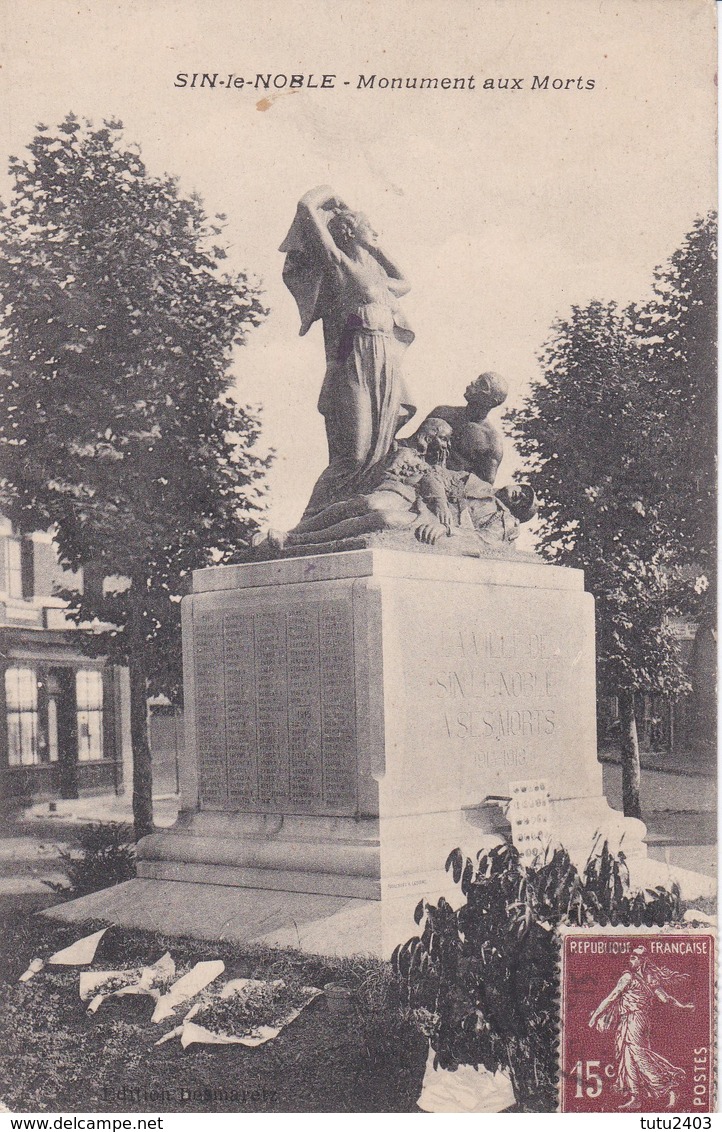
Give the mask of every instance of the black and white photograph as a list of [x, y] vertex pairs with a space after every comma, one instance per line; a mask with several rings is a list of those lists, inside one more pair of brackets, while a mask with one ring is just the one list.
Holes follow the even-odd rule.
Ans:
[[179, 1129], [183, 1114], [408, 1113], [690, 1113], [703, 1129], [716, 1109], [715, 971], [717, 894], [717, 10], [712, 0], [344, 0], [32, 0], [0, 0], [0, 1012], [0, 1111], [3, 1128]]

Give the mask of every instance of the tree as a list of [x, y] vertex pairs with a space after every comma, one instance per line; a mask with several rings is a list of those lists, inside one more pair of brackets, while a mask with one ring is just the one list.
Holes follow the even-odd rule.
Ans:
[[697, 220], [670, 261], [655, 271], [654, 298], [636, 311], [635, 330], [664, 390], [663, 405], [664, 417], [660, 420], [658, 450], [668, 470], [669, 486], [667, 516], [670, 544], [674, 546], [675, 568], [671, 575], [675, 592], [674, 599], [681, 612], [698, 623], [691, 662], [697, 678], [694, 690], [695, 742], [714, 757], [716, 746], [715, 644], [717, 577], [716, 510], [717, 394], [717, 215], [711, 212]]
[[85, 568], [85, 590], [65, 592], [74, 621], [95, 627], [85, 638], [87, 649], [129, 667], [134, 770], [133, 807], [137, 837], [152, 830], [152, 780], [147, 728], [147, 690], [178, 696], [181, 676], [180, 599], [192, 569], [227, 560], [255, 531], [265, 462], [252, 453], [260, 423], [229, 394], [234, 350], [265, 315], [257, 290], [243, 274], [222, 274], [219, 264], [227, 255], [220, 241], [224, 216], [209, 220], [197, 195], [184, 200], [174, 178], [151, 176], [136, 149], [123, 143], [121, 122], [107, 122], [98, 129], [70, 114], [55, 133], [40, 125], [26, 157], [9, 161], [15, 187], [0, 229], [0, 294], [3, 318], [0, 346], [0, 437], [9, 517], [24, 531], [54, 528], [62, 564], [74, 570]]
[[640, 769], [634, 698], [640, 690], [673, 693], [689, 689], [668, 619], [670, 607], [670, 564], [675, 560], [671, 532], [668, 468], [658, 449], [658, 428], [665, 415], [664, 386], [634, 330], [633, 312], [620, 310], [612, 303], [593, 302], [585, 308], [574, 307], [570, 318], [556, 322], [541, 357], [542, 373], [532, 384], [528, 401], [520, 411], [508, 413], [520, 451], [527, 458], [541, 498], [540, 542], [543, 555], [560, 564], [582, 568], [596, 603], [598, 673], [603, 685], [619, 697], [621, 723], [624, 813], [638, 818]]
[[717, 328], [716, 307], [717, 285], [717, 215], [711, 212], [697, 221], [669, 262], [655, 271], [654, 298], [643, 306], [634, 308], [635, 332], [662, 391], [659, 410], [658, 452], [666, 462], [669, 491], [666, 519], [678, 564], [697, 568], [692, 580], [699, 584], [686, 587], [689, 612], [700, 615], [700, 597], [713, 590], [716, 571], [716, 504]]

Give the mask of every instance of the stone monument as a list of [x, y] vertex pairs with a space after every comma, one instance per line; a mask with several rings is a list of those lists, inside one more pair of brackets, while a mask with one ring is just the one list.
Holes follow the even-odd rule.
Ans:
[[[237, 564], [199, 571], [183, 606], [186, 742], [182, 773], [182, 810], [175, 827], [140, 842], [138, 878], [113, 896], [97, 893], [83, 911], [145, 927], [299, 947], [325, 954], [373, 953], [384, 957], [414, 932], [413, 910], [421, 897], [452, 896], [444, 861], [457, 845], [471, 852], [511, 834], [509, 802], [543, 786], [544, 827], [582, 866], [599, 834], [644, 869], [644, 826], [609, 809], [596, 756], [594, 610], [580, 571], [553, 566], [514, 548], [519, 527], [537, 506], [529, 484], [493, 486], [502, 453], [502, 435], [487, 415], [507, 397], [503, 378], [486, 372], [467, 387], [465, 406], [439, 405], [410, 438], [398, 440], [398, 432], [416, 411], [401, 372], [402, 355], [413, 337], [398, 304], [409, 285], [366, 221], [324, 186], [305, 195], [284, 244], [284, 278], [298, 303], [303, 335], [317, 319], [323, 323], [326, 365], [319, 406], [326, 423], [330, 459], [297, 526], [290, 532], [269, 531]], [[522, 839], [530, 817], [518, 817], [514, 835]]]
[[404, 550], [373, 548], [202, 570], [184, 607], [187, 746], [182, 784], [183, 812], [175, 828], [143, 841], [138, 875], [157, 880], [230, 887], [223, 895], [224, 914], [279, 928], [272, 939], [322, 952], [369, 950], [385, 956], [411, 932], [413, 909], [421, 896], [451, 895], [443, 864], [457, 844], [474, 851], [506, 831], [503, 810], [514, 782], [542, 779], [549, 783], [553, 834], [581, 861], [589, 852], [596, 829], [618, 842], [626, 824], [604, 801], [595, 744], [593, 602], [583, 589], [581, 573], [523, 560], [414, 554]]
[[587, 854], [597, 828], [619, 841], [625, 823], [604, 802], [596, 754], [593, 603], [578, 571], [556, 568], [512, 550], [519, 523], [534, 513], [533, 493], [523, 485], [493, 488], [504, 440], [487, 415], [507, 397], [500, 375], [485, 372], [467, 387], [465, 406], [438, 406], [406, 442], [395, 438], [415, 409], [401, 371], [403, 352], [414, 337], [398, 305], [409, 285], [363, 216], [352, 212], [328, 187], [305, 194], [281, 251], [286, 253], [284, 277], [298, 304], [303, 335], [317, 319], [322, 321], [327, 365], [318, 406], [326, 421], [329, 461], [296, 528], [261, 538], [249, 563], [198, 572], [184, 605], [187, 747], [183, 779], [183, 814], [174, 830], [145, 840], [139, 875], [157, 880], [218, 885], [235, 890], [240, 917], [276, 918], [287, 938], [321, 951], [369, 949], [385, 956], [410, 933], [417, 899], [449, 891], [444, 866], [449, 850], [503, 835], [512, 782], [543, 779], [550, 784], [553, 831], [577, 856]]

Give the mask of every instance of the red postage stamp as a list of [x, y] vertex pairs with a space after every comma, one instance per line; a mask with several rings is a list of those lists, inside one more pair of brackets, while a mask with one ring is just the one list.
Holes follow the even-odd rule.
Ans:
[[560, 1064], [560, 1106], [562, 1112], [711, 1112], [714, 1108], [714, 1013], [715, 942], [712, 933], [686, 930], [591, 929], [564, 934], [562, 941]]

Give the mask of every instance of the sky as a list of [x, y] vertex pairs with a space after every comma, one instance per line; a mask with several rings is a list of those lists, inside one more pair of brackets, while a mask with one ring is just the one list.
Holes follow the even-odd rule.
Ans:
[[[716, 204], [714, 1], [710, 0], [269, 0], [75, 0], [0, 1], [0, 169], [29, 142], [37, 123], [56, 124], [70, 111], [94, 121], [120, 117], [151, 173], [178, 175], [181, 193], [199, 192], [209, 212], [226, 213], [231, 265], [260, 280], [269, 316], [234, 359], [235, 388], [242, 403], [262, 407], [263, 445], [277, 451], [268, 484], [268, 523], [285, 529], [296, 522], [326, 461], [324, 427], [316, 406], [325, 365], [320, 323], [301, 339], [297, 310], [281, 279], [283, 257], [278, 250], [303, 192], [326, 182], [353, 206], [366, 213], [412, 284], [403, 305], [417, 336], [405, 357], [405, 374], [421, 414], [438, 403], [459, 403], [467, 383], [482, 370], [496, 369], [508, 378], [511, 404], [518, 403], [538, 369], [537, 356], [555, 318], [595, 298], [626, 302], [648, 294], [654, 268], [672, 254], [697, 216]], [[258, 74], [335, 74], [334, 88], [279, 92], [276, 98], [254, 88], [174, 86], [178, 72], [254, 77]], [[359, 76], [466, 78], [465, 90], [357, 89]], [[499, 483], [520, 467], [508, 444]], [[521, 89], [498, 89], [497, 79], [522, 79]], [[533, 76], [550, 77], [549, 89], [532, 89]]]

